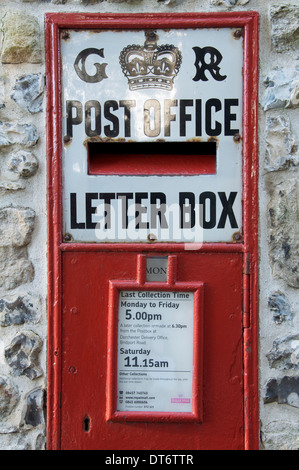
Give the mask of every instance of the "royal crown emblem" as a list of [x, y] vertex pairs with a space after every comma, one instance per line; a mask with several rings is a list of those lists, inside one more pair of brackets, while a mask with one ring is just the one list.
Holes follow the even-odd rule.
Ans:
[[147, 88], [159, 88], [169, 90], [173, 88], [174, 79], [178, 73], [182, 60], [182, 55], [178, 48], [173, 45], [166, 44], [157, 46], [158, 36], [154, 31], [150, 30], [145, 32], [146, 39], [144, 45], [130, 45], [126, 47], [121, 51], [119, 59], [122, 70], [128, 81], [130, 90], [137, 90]]

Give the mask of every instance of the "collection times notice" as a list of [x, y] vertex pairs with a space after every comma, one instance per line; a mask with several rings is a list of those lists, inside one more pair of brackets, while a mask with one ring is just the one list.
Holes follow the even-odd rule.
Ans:
[[119, 300], [118, 337], [117, 403], [117, 411], [192, 412], [193, 344], [193, 292], [129, 291], [120, 291]]

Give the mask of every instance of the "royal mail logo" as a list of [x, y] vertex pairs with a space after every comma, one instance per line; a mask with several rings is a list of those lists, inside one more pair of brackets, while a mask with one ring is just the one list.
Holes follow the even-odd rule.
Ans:
[[[172, 44], [157, 45], [159, 37], [154, 30], [149, 30], [144, 32], [146, 38], [143, 46], [134, 44], [124, 47], [121, 52], [119, 58], [121, 69], [128, 81], [130, 90], [135, 90], [153, 88], [158, 88], [166, 90], [173, 90], [174, 78], [178, 75], [182, 62], [182, 54], [180, 50]], [[224, 81], [228, 76], [220, 74], [220, 64], [223, 58], [219, 50], [213, 47], [207, 46], [203, 47], [195, 46], [192, 48], [195, 55], [195, 59], [194, 64], [196, 72], [193, 81], [208, 81], [211, 77], [216, 81]], [[107, 62], [93, 62], [95, 74], [91, 74], [86, 70], [91, 68], [86, 66], [86, 61], [90, 62], [95, 57], [105, 58], [103, 46], [99, 49], [94, 47], [82, 50], [77, 56], [73, 65], [77, 75], [82, 81], [92, 84], [97, 83], [109, 78], [106, 72]], [[210, 76], [205, 74], [209, 72]]]
[[179, 71], [182, 60], [182, 55], [178, 48], [173, 45], [166, 44], [157, 46], [158, 36], [154, 31], [150, 30], [145, 32], [146, 39], [144, 45], [131, 45], [127, 46], [121, 51], [119, 59], [122, 71], [128, 80], [130, 90], [135, 90], [151, 88], [156, 88], [172, 90], [175, 78]]

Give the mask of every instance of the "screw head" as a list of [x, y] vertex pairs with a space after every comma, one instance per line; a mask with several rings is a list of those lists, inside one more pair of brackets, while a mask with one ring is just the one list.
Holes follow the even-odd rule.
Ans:
[[157, 238], [155, 234], [150, 233], [147, 238], [148, 240], [148, 241], [152, 242], [157, 241]]
[[71, 235], [67, 233], [66, 233], [63, 238], [64, 242], [68, 242], [72, 240], [72, 235]]
[[62, 32], [62, 39], [66, 40], [70, 38], [69, 32], [65, 30]]
[[237, 143], [241, 142], [242, 139], [240, 134], [235, 134], [233, 137], [234, 142]]
[[237, 232], [233, 234], [233, 240], [236, 241], [240, 241], [241, 239], [241, 234], [238, 232]]
[[243, 36], [243, 32], [242, 29], [236, 29], [238, 30], [234, 31], [233, 35], [235, 39], [239, 39]]

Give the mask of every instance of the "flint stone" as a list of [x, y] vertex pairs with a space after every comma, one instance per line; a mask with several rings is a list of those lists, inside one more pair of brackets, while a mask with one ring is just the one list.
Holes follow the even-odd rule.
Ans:
[[15, 144], [20, 144], [26, 147], [30, 147], [35, 145], [39, 138], [37, 130], [35, 126], [31, 124], [23, 124], [4, 122], [0, 122], [0, 146], [9, 146]]
[[[105, 0], [109, 3], [136, 3], [136, 0]], [[137, 0], [137, 4], [138, 2], [139, 1], [141, 0]]]
[[265, 111], [270, 109], [291, 108], [297, 108], [299, 105], [299, 84], [298, 75], [299, 67], [293, 70], [288, 68], [280, 69], [277, 68], [270, 72], [264, 81], [264, 84], [266, 88], [263, 105]]
[[5, 81], [3, 77], [0, 77], [0, 109], [4, 108], [5, 106], [5, 91], [4, 87], [5, 85]]
[[41, 52], [41, 43], [39, 23], [35, 17], [24, 14], [23, 12], [11, 11], [6, 14], [3, 18], [3, 23], [2, 27], [3, 33], [2, 58], [2, 63], [10, 63], [14, 64], [19, 63], [41, 63], [42, 59]]
[[298, 53], [299, 45], [299, 7], [295, 5], [286, 4], [282, 5], [275, 5], [270, 8], [270, 16], [272, 24], [272, 33], [271, 35], [273, 48], [278, 52], [294, 51]]
[[22, 183], [13, 181], [6, 180], [2, 180], [1, 182], [0, 180], [0, 194], [1, 196], [8, 193], [16, 191], [23, 190], [24, 189], [24, 185]]
[[[68, 0], [38, 0], [42, 3], [46, 3], [59, 4], [64, 4], [68, 2]], [[36, 0], [21, 0], [25, 3], [29, 3], [36, 2]], [[97, 0], [98, 3], [103, 1], [105, 0]]]
[[160, 3], [162, 3], [166, 5], [174, 5], [176, 2], [176, 0], [156, 0]]
[[5, 348], [5, 358], [7, 362], [12, 369], [14, 375], [19, 376], [24, 375], [33, 380], [41, 376], [42, 375], [42, 371], [39, 365], [39, 354], [42, 348], [42, 342], [39, 336], [32, 331], [28, 331], [22, 333], [14, 338], [9, 346]]
[[0, 247], [20, 247], [28, 245], [31, 241], [35, 220], [35, 212], [31, 208], [13, 207], [5, 207], [0, 210]]
[[295, 370], [299, 369], [299, 334], [285, 337], [277, 340], [273, 342], [273, 346], [271, 351], [266, 355], [269, 362], [270, 368], [275, 368], [281, 370]]
[[21, 427], [25, 427], [27, 429], [34, 428], [40, 425], [44, 425], [45, 423], [44, 415], [45, 401], [45, 394], [44, 390], [40, 388], [36, 388], [27, 394], [26, 398], [26, 402], [21, 422]]
[[80, 0], [80, 4], [81, 3], [84, 5], [91, 5], [100, 3], [104, 1], [105, 0]]
[[32, 281], [34, 276], [34, 269], [32, 264], [29, 260], [26, 246], [30, 243], [34, 227], [35, 217], [35, 213], [31, 208], [13, 207], [0, 208], [0, 286], [10, 290], [24, 283]]
[[277, 291], [270, 296], [268, 300], [268, 305], [270, 309], [273, 314], [273, 319], [276, 324], [280, 324], [286, 321], [292, 321], [293, 316], [290, 305], [285, 295], [281, 291]]
[[43, 434], [41, 433], [37, 436], [34, 448], [36, 450], [46, 450], [46, 436]]
[[216, 6], [227, 5], [225, 6], [232, 7], [238, 5], [244, 5], [248, 4], [250, 0], [210, 0], [211, 5]]
[[[42, 3], [47, 3], [60, 4], [64, 4], [68, 2], [68, 0], [38, 0]], [[37, 0], [21, 0], [25, 3], [29, 3], [34, 2]], [[103, 0], [97, 0], [100, 2], [105, 1]]]
[[31, 153], [26, 151], [21, 150], [12, 156], [8, 164], [9, 169], [23, 178], [27, 178], [33, 176], [36, 172], [39, 166], [37, 158]]
[[20, 429], [15, 426], [16, 427], [11, 427], [10, 434], [6, 434], [8, 433], [3, 430], [3, 434], [1, 437], [1, 449], [17, 451], [20, 450], [22, 451], [27, 450], [32, 450], [31, 443], [27, 442], [31, 437], [28, 432], [20, 432]]
[[23, 284], [28, 283], [33, 281], [34, 275], [34, 268], [28, 257], [27, 247], [0, 247], [0, 288], [4, 288], [6, 290], [10, 290], [15, 288]]
[[264, 399], [264, 403], [269, 403], [276, 402], [279, 404], [287, 404], [294, 407], [299, 408], [299, 377], [292, 377], [286, 376], [281, 379], [271, 379], [267, 384], [266, 389], [266, 393]]
[[266, 426], [262, 428], [261, 439], [263, 446], [265, 450], [299, 450], [299, 426], [298, 422], [290, 421], [281, 421], [277, 420], [271, 422]]
[[38, 307], [34, 304], [38, 304], [35, 298], [34, 302], [30, 296], [18, 296], [16, 300], [12, 301], [8, 301], [4, 299], [0, 299], [0, 326], [4, 327], [14, 325], [19, 325], [30, 322], [31, 323], [36, 323], [38, 320]]
[[298, 148], [295, 140], [292, 134], [291, 129], [290, 121], [283, 117], [269, 117], [268, 115], [266, 122], [266, 141], [267, 145], [266, 149], [265, 166], [265, 171], [277, 171], [288, 170], [297, 167], [299, 163], [299, 155], [297, 152]]
[[10, 415], [18, 403], [19, 401], [19, 394], [16, 388], [12, 384], [8, 378], [4, 376], [0, 376], [0, 421]]
[[43, 84], [43, 78], [41, 74], [34, 74], [30, 75], [24, 76], [16, 80], [15, 85], [13, 89], [14, 91], [11, 97], [21, 108], [28, 111], [33, 114], [33, 113], [37, 113], [42, 111], [43, 92], [44, 87]]
[[295, 288], [299, 288], [299, 274], [298, 270], [299, 264], [299, 243], [298, 210], [298, 181], [294, 178], [282, 182], [276, 185], [272, 190], [271, 198], [268, 207], [269, 253], [272, 271], [274, 277], [283, 279], [288, 285]]

